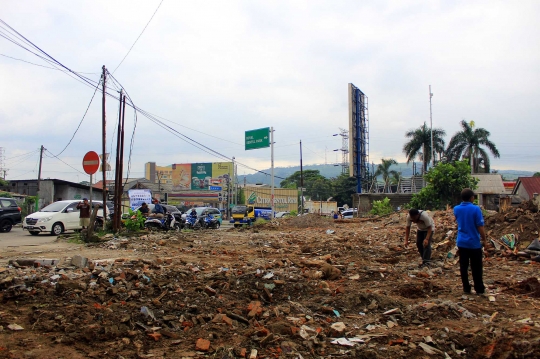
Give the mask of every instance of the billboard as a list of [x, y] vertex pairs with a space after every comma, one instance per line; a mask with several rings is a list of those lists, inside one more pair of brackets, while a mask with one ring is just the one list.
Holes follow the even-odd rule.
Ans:
[[[274, 190], [274, 207], [276, 212], [285, 211], [298, 210], [298, 191], [294, 189], [276, 188]], [[245, 187], [246, 205], [251, 205], [261, 207], [271, 207], [271, 189], [266, 187], [251, 187]]]
[[357, 177], [357, 193], [362, 193], [368, 186], [367, 182], [369, 173], [369, 139], [368, 98], [361, 90], [351, 83], [348, 83], [348, 90], [349, 120], [349, 161], [350, 177]]
[[203, 163], [173, 164], [172, 167], [172, 191], [179, 191], [194, 190], [199, 191], [208, 191], [210, 186], [217, 186], [226, 187], [228, 182], [233, 176], [233, 162], [217, 162], [215, 163]]
[[135, 210], [135, 208], [139, 207], [144, 203], [150, 204], [152, 200], [152, 194], [150, 190], [148, 189], [130, 189], [129, 191], [128, 189], [128, 194], [130, 202], [130, 206], [131, 210]]
[[191, 164], [172, 164], [172, 182], [174, 191], [183, 190], [191, 190]]
[[232, 162], [219, 162], [215, 163], [212, 163], [212, 171], [211, 186], [221, 186], [222, 188], [226, 188], [228, 183], [233, 175], [233, 166]]

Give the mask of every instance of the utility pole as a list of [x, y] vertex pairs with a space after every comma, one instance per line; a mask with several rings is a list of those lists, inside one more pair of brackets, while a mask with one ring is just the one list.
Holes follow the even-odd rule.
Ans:
[[122, 142], [121, 137], [123, 132], [122, 123], [123, 116], [122, 109], [122, 104], [124, 99], [123, 90], [121, 88], [120, 93], [119, 113], [117, 135], [116, 161], [115, 170], [114, 200], [113, 230], [116, 233], [120, 228], [120, 217], [117, 215], [121, 212], [120, 205], [121, 187], [122, 177], [122, 170], [121, 165], [122, 157], [121, 153], [122, 149]]
[[[107, 194], [106, 173], [107, 169], [106, 146], [106, 70], [105, 64], [102, 67], [102, 81], [103, 79], [102, 88], [102, 167], [103, 177], [102, 175], [103, 183], [103, 193], [102, 195], [104, 216], [107, 200]], [[106, 218], [104, 217], [103, 225], [103, 229], [105, 229]]]
[[42, 165], [43, 153], [45, 149], [43, 145], [41, 145], [40, 151], [40, 155], [39, 166], [38, 175], [36, 199], [35, 212], [39, 211], [40, 188], [41, 176], [42, 169]]
[[270, 137], [271, 144], [270, 142], [271, 148], [271, 209], [272, 213], [271, 214], [271, 218], [273, 219], [275, 214], [274, 213], [274, 132], [273, 127], [270, 128], [270, 132], [271, 138]]
[[124, 129], [125, 117], [126, 97], [124, 94], [123, 100], [121, 133], [120, 156], [120, 162], [119, 181], [118, 200], [118, 204], [119, 210], [117, 214], [118, 226], [120, 230], [121, 225], [122, 203], [123, 187], [122, 178], [123, 174], [124, 142]]
[[304, 191], [303, 169], [303, 165], [302, 152], [302, 141], [300, 140], [300, 172], [301, 177], [300, 178], [301, 198], [301, 213], [303, 216], [304, 210], [304, 195], [303, 197]]
[[429, 89], [430, 109], [430, 117], [431, 137], [431, 148], [432, 164], [434, 168], [435, 166], [434, 145], [433, 142], [433, 134], [432, 115], [432, 100], [433, 94], [431, 91], [431, 85], [429, 85]]
[[233, 196], [232, 201], [233, 206], [236, 205], [236, 193], [237, 195], [236, 187], [235, 168], [235, 158], [233, 155], [232, 160], [232, 191], [231, 195]]

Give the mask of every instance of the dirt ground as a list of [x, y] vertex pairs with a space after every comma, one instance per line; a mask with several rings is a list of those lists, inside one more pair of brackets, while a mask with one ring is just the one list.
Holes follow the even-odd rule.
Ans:
[[[487, 248], [484, 264], [484, 279], [489, 291], [487, 296], [463, 295], [457, 261], [447, 255], [455, 243], [456, 229], [451, 212], [432, 212], [437, 227], [434, 239], [433, 260], [429, 268], [418, 268], [420, 258], [414, 245], [403, 248], [405, 213], [398, 213], [385, 217], [334, 221], [312, 215], [276, 220], [256, 228], [198, 232], [131, 235], [88, 246], [66, 243], [64, 250], [11, 253], [0, 258], [0, 358], [386, 358], [540, 358], [540, 302], [539, 263], [525, 249], [538, 235], [540, 214], [520, 207], [505, 214], [493, 214], [486, 219], [486, 230], [496, 243], [504, 234], [516, 234], [519, 240], [516, 248]], [[44, 258], [57, 259], [52, 266], [47, 261], [33, 262]], [[82, 257], [70, 262], [77, 254], [89, 259], [86, 267]]]

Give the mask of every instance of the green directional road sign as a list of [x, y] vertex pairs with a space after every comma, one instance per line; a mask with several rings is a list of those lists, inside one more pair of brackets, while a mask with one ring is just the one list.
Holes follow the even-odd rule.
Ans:
[[245, 133], [245, 150], [249, 150], [270, 147], [270, 128], [269, 127], [247, 131]]

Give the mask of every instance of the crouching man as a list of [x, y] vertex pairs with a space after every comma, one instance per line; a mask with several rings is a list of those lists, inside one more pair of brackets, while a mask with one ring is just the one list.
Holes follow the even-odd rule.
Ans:
[[417, 232], [416, 245], [419, 253], [422, 259], [421, 267], [428, 265], [431, 259], [431, 248], [432, 236], [435, 229], [433, 219], [424, 211], [420, 211], [417, 209], [410, 209], [407, 219], [405, 238], [405, 246], [408, 246], [411, 227], [412, 223], [417, 224]]

